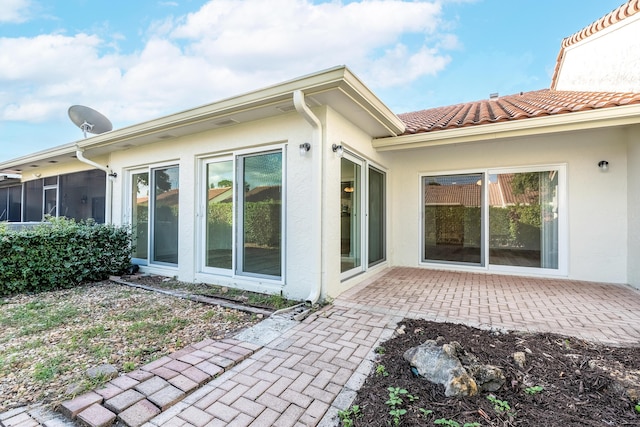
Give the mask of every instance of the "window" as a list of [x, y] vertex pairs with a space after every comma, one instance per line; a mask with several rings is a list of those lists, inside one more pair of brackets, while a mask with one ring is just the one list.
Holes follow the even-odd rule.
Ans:
[[368, 209], [369, 207], [368, 222], [368, 255], [369, 267], [386, 260], [386, 221], [385, 208], [386, 204], [385, 183], [385, 176], [384, 172], [370, 166], [368, 178], [369, 190], [368, 194], [369, 198]]
[[379, 169], [371, 165], [365, 160], [345, 151], [341, 159], [340, 212], [340, 256], [341, 278], [346, 279], [362, 272], [368, 268], [386, 261], [386, 174]]
[[202, 244], [202, 261], [203, 271], [223, 274], [248, 276], [279, 280], [283, 275], [283, 201], [283, 154], [281, 149], [267, 152], [238, 155], [207, 160], [203, 162], [203, 168], [205, 187], [202, 194], [205, 213], [202, 228], [205, 232]]
[[423, 262], [453, 263], [481, 266], [497, 270], [539, 271], [543, 269], [555, 274], [566, 274], [566, 265], [563, 254], [566, 216], [563, 200], [564, 188], [564, 165], [546, 167], [491, 170], [474, 173], [428, 176], [422, 177], [423, 201]]
[[179, 219], [179, 167], [174, 165], [162, 167], [129, 171], [129, 212], [132, 229], [132, 240], [133, 248], [132, 257], [137, 264], [154, 264], [172, 266], [176, 266], [179, 260], [178, 253]]
[[423, 177], [424, 235], [424, 245], [423, 260], [463, 263], [482, 265], [483, 261], [481, 244], [482, 238], [482, 174], [463, 174], [459, 175], [431, 176]]
[[557, 269], [559, 241], [558, 236], [559, 215], [558, 208], [558, 170], [546, 170], [533, 172], [489, 174], [489, 242], [489, 264], [512, 266]]
[[11, 222], [21, 222], [21, 207], [22, 185], [13, 185], [6, 187], [0, 188], [0, 222], [6, 221]]
[[179, 192], [179, 168], [176, 166], [152, 169], [152, 181], [151, 186], [153, 190], [152, 199], [152, 228], [151, 232], [152, 240], [152, 262], [167, 264], [178, 264], [178, 246]]
[[132, 242], [133, 250], [132, 257], [142, 263], [146, 263], [148, 256], [148, 238], [149, 216], [149, 171], [134, 173], [131, 174], [131, 212]]
[[205, 266], [207, 267], [231, 270], [233, 266], [233, 218], [234, 214], [233, 207], [234, 196], [233, 192], [234, 178], [233, 160], [223, 160], [206, 164], [206, 211]]

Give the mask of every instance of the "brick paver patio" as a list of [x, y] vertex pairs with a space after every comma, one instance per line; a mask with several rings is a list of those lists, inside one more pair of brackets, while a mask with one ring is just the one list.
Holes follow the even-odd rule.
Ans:
[[[132, 425], [159, 426], [332, 426], [337, 424], [337, 411], [349, 407], [356, 393], [373, 366], [373, 349], [382, 341], [391, 337], [398, 322], [404, 318], [418, 318], [443, 322], [463, 323], [482, 328], [554, 332], [610, 344], [640, 344], [640, 292], [627, 286], [585, 282], [431, 270], [398, 267], [386, 270], [340, 296], [332, 304], [315, 313], [262, 348], [250, 348], [251, 354], [220, 353], [212, 358], [202, 352], [170, 357], [141, 370], [154, 373], [154, 381], [130, 387], [148, 398], [130, 402], [129, 414], [120, 401], [114, 400], [105, 407], [122, 411], [119, 419]], [[155, 406], [152, 392], [160, 386], [183, 391], [186, 397], [176, 403], [161, 405], [171, 399], [158, 399]], [[210, 368], [224, 373], [196, 389], [192, 383], [204, 383], [194, 376], [194, 366], [199, 366], [204, 376]], [[94, 406], [86, 414], [104, 418], [106, 413]], [[222, 366], [225, 356], [238, 362]], [[168, 375], [169, 368], [179, 373], [182, 377]], [[242, 343], [230, 341], [237, 350]], [[163, 411], [154, 417], [155, 408]]]

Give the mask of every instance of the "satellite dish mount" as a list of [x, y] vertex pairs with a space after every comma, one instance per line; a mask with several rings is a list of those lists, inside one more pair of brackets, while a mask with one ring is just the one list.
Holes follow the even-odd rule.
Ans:
[[82, 130], [85, 138], [87, 138], [87, 132], [94, 134], [101, 134], [112, 130], [112, 123], [102, 114], [92, 108], [80, 105], [73, 105], [68, 109], [68, 114], [72, 122]]

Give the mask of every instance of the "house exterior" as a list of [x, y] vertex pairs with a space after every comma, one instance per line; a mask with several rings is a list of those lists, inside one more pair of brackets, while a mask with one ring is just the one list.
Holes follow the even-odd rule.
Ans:
[[[640, 2], [631, 0], [592, 25], [590, 30], [564, 40], [550, 89], [396, 115], [344, 65], [245, 94], [1, 163], [0, 173], [20, 175], [7, 186], [0, 181], [0, 206], [4, 187], [15, 197], [22, 191], [20, 207], [7, 201], [14, 220], [19, 207], [21, 221], [38, 221], [47, 213], [132, 225], [134, 240], [133, 259], [145, 271], [186, 281], [218, 284], [316, 302], [335, 296], [391, 265], [561, 278], [640, 285], [640, 190], [640, 56], [635, 35], [640, 33]], [[597, 74], [584, 67], [601, 68], [584, 62], [610, 47], [637, 55], [623, 62], [611, 60], [611, 70]]]

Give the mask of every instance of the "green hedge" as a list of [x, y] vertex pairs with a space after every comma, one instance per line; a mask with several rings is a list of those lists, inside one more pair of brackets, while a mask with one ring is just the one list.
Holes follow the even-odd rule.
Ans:
[[[276, 247], [280, 245], [281, 235], [281, 203], [272, 201], [261, 201], [259, 202], [249, 202], [245, 203], [245, 219], [244, 230], [246, 243], [248, 243], [263, 247]], [[233, 219], [232, 203], [210, 203], [208, 209], [208, 216], [209, 228], [217, 230], [220, 234], [224, 230], [231, 230]]]
[[71, 287], [84, 282], [103, 280], [112, 274], [121, 274], [131, 265], [131, 234], [128, 227], [82, 222], [61, 218], [51, 218], [45, 223], [15, 231], [9, 229], [8, 225], [0, 223], [0, 296], [26, 292], [31, 293]]

